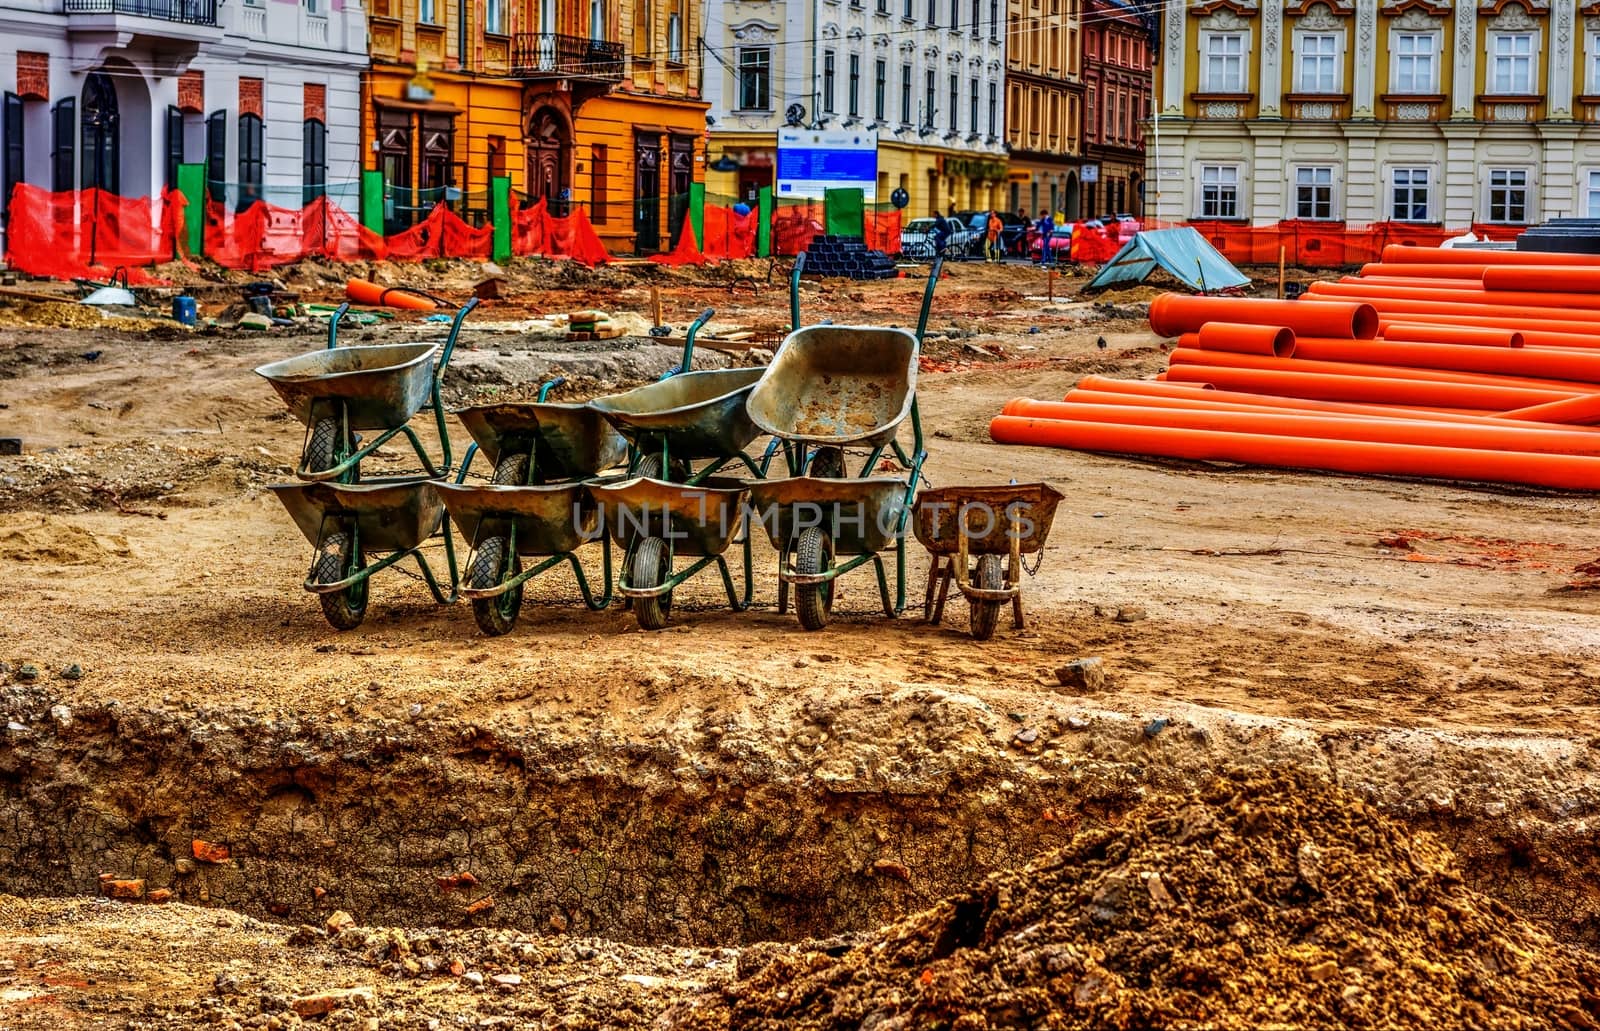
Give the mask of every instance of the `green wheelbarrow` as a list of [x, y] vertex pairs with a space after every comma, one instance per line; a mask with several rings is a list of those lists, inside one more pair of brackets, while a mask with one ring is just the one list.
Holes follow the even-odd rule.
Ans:
[[[570, 483], [525, 486], [436, 484], [443, 503], [463, 539], [471, 543], [461, 595], [471, 601], [475, 620], [485, 634], [498, 637], [512, 630], [523, 605], [525, 584], [541, 574], [564, 563], [570, 566], [588, 609], [603, 610], [612, 598], [612, 548], [599, 526], [599, 510], [585, 482]], [[602, 549], [602, 594], [594, 594], [577, 554], [584, 544], [597, 541]], [[522, 559], [536, 560], [525, 570]]]
[[459, 479], [464, 479], [476, 452], [481, 451], [493, 468], [491, 483], [505, 485], [549, 484], [592, 477], [623, 463], [628, 457], [628, 444], [602, 412], [586, 403], [553, 403], [545, 400], [551, 390], [566, 381], [562, 377], [542, 384], [537, 402], [494, 403], [460, 409], [456, 414], [473, 438], [464, 458]]
[[[335, 346], [340, 310], [330, 320], [328, 348], [258, 367], [256, 373], [267, 379], [294, 416], [307, 430], [297, 474], [303, 480], [353, 482], [359, 478], [359, 463], [399, 433], [407, 437], [429, 478], [447, 478], [452, 468], [451, 445], [439, 392], [464, 319], [480, 303], [474, 298], [457, 311], [445, 341], [349, 347]], [[430, 457], [408, 422], [431, 403], [442, 452], [437, 462]], [[360, 431], [378, 431], [376, 438], [362, 444], [356, 434]]]
[[[365, 620], [371, 575], [414, 556], [424, 580], [439, 605], [457, 601], [459, 582], [451, 533], [444, 523], [445, 511], [436, 483], [408, 480], [358, 484], [296, 483], [269, 485], [314, 549], [313, 561], [303, 587], [318, 596], [326, 620], [338, 630], [354, 629]], [[420, 547], [436, 533], [442, 533], [449, 573], [450, 593], [443, 592]], [[372, 555], [385, 555], [368, 566]]]

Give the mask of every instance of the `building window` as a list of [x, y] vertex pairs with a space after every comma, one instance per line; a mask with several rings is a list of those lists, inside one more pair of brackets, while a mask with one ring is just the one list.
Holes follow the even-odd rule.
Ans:
[[1245, 92], [1245, 36], [1241, 33], [1213, 33], [1205, 36], [1205, 60], [1203, 66], [1202, 92], [1236, 94]]
[[591, 174], [591, 219], [593, 223], [602, 225], [607, 223], [607, 208], [608, 156], [606, 144], [593, 144], [590, 164]]
[[1489, 201], [1488, 222], [1522, 225], [1527, 223], [1528, 191], [1528, 172], [1521, 169], [1491, 169], [1489, 173]]
[[904, 0], [903, 7], [903, 18], [908, 21], [914, 19], [913, 8], [913, 0]]
[[326, 128], [322, 119], [305, 119], [303, 126], [302, 205], [307, 205], [326, 194]]
[[1238, 192], [1239, 170], [1237, 165], [1201, 165], [1201, 206], [1200, 217], [1204, 219], [1234, 219], [1239, 217], [1239, 197]]
[[[684, 57], [684, 17], [681, 10], [675, 9], [668, 14], [667, 29], [667, 58], [669, 62], [678, 63], [683, 63]], [[603, 5], [604, 0], [595, 0]]]
[[901, 125], [910, 125], [912, 121], [912, 66], [908, 64], [901, 64], [900, 121]]
[[978, 37], [980, 33], [981, 0], [972, 0], [971, 7], [971, 25], [970, 29], [972, 37]]
[[226, 134], [227, 112], [218, 109], [207, 117], [205, 129], [207, 178], [207, 193], [210, 200], [221, 203], [226, 197]]
[[1295, 171], [1295, 215], [1296, 219], [1325, 221], [1333, 219], [1333, 168], [1329, 166], [1298, 167]]
[[951, 0], [950, 7], [950, 15], [949, 26], [952, 31], [959, 31], [960, 27], [960, 0]]
[[936, 115], [936, 73], [932, 68], [925, 71], [925, 109], [923, 115], [923, 126], [930, 129], [934, 127]]
[[855, 117], [859, 115], [860, 54], [849, 54], [849, 79], [848, 112], [850, 116]]
[[1600, 171], [1589, 171], [1587, 178], [1586, 203], [1586, 218], [1600, 218]]
[[264, 154], [264, 131], [261, 117], [254, 114], [242, 114], [238, 120], [239, 152], [238, 164], [239, 190], [238, 211], [245, 211], [260, 198], [263, 176]]
[[1424, 222], [1428, 220], [1430, 187], [1430, 170], [1421, 168], [1398, 168], [1393, 171], [1393, 191], [1392, 218], [1397, 221]]
[[1300, 35], [1296, 49], [1298, 60], [1296, 92], [1309, 94], [1334, 93], [1338, 92], [1337, 53], [1338, 37], [1330, 34]]
[[978, 132], [980, 109], [979, 110], [980, 96], [978, 79], [974, 77], [969, 80], [969, 134], [976, 136]]
[[769, 47], [743, 48], [739, 51], [739, 107], [743, 110], [770, 110], [771, 52]]
[[998, 13], [999, 7], [998, 0], [990, 0], [989, 7], [989, 35], [992, 40], [999, 38], [999, 22]]
[[[484, 13], [484, 32], [492, 34], [501, 34], [503, 31], [502, 0], [485, 0]], [[320, 3], [320, 0], [307, 0], [308, 9], [315, 4]]]
[[988, 85], [988, 117], [987, 121], [989, 137], [994, 138], [997, 134], [998, 95], [996, 83], [991, 80]]
[[308, 16], [319, 17], [324, 15], [322, 4], [322, 0], [304, 0], [304, 5]]
[[[178, 185], [178, 171], [185, 158], [185, 130], [183, 112], [177, 106], [168, 106], [166, 110], [165, 129], [166, 140], [165, 157], [165, 185], [169, 188], [176, 189]], [[23, 102], [12, 93], [6, 95], [6, 150], [8, 170], [12, 159], [13, 132], [12, 121], [14, 112], [17, 119], [15, 130], [16, 160], [21, 163], [22, 157], [21, 120]], [[6, 192], [0, 195], [0, 205], [9, 201], [10, 191], [8, 186]], [[12, 184], [23, 181], [19, 178], [8, 178], [7, 182]]]
[[824, 52], [823, 64], [822, 109], [823, 113], [833, 113], [835, 109], [834, 96], [835, 74], [835, 53], [830, 50]]
[[927, 19], [928, 27], [932, 28], [937, 26], [937, 4], [938, 0], [928, 0], [928, 15]]
[[1492, 92], [1497, 94], [1530, 95], [1535, 94], [1534, 51], [1534, 33], [1498, 33], [1491, 36], [1492, 65], [1490, 83]]
[[959, 130], [959, 78], [957, 74], [950, 74], [949, 79], [949, 129], [953, 134]]
[[874, 118], [879, 122], [885, 122], [886, 115], [887, 63], [883, 59], [875, 60], [874, 105]]
[[886, 15], [889, 13], [888, 0], [877, 0], [877, 13]]
[[418, 19], [420, 23], [432, 25], [436, 23], [436, 11], [435, 0], [419, 0], [418, 12]]
[[1432, 95], [1436, 93], [1436, 58], [1437, 44], [1435, 35], [1431, 33], [1416, 34], [1402, 33], [1395, 36], [1394, 55], [1395, 69], [1393, 85], [1396, 93], [1402, 95]]

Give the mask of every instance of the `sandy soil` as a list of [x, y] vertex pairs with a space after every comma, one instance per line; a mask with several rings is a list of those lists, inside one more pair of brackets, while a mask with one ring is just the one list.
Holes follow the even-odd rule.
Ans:
[[[366, 624], [350, 634], [330, 630], [301, 583], [311, 551], [264, 485], [288, 479], [304, 434], [252, 367], [318, 346], [319, 332], [164, 336], [96, 330], [0, 330], [0, 436], [24, 437], [25, 455], [0, 458], [1, 662], [35, 665], [52, 700], [77, 710], [115, 702], [126, 709], [227, 705], [271, 717], [309, 716], [327, 727], [361, 726], [418, 706], [469, 720], [508, 720], [579, 738], [592, 732], [645, 742], [708, 716], [790, 737], [816, 699], [920, 687], [956, 692], [982, 709], [1031, 721], [1060, 710], [1053, 669], [1076, 657], [1103, 657], [1112, 683], [1086, 704], [1139, 721], [1175, 715], [1233, 725], [1266, 719], [1326, 741], [1421, 733], [1506, 748], [1587, 742], [1600, 715], [1600, 601], [1580, 567], [1596, 557], [1588, 498], [1534, 491], [1149, 462], [989, 443], [986, 423], [1010, 397], [1058, 398], [1086, 373], [1145, 376], [1163, 367], [1162, 349], [1131, 308], [1045, 300], [1050, 286], [1036, 270], [963, 266], [940, 286], [920, 392], [931, 485], [1046, 480], [1065, 493], [1039, 573], [1025, 582], [1029, 626], [978, 644], [965, 635], [965, 606], [955, 599], [943, 627], [883, 619], [868, 572], [846, 579], [833, 626], [813, 636], [776, 612], [772, 549], [756, 545], [756, 607], [731, 614], [713, 577], [693, 581], [677, 593], [670, 630], [646, 635], [626, 611], [585, 612], [569, 579], [554, 574], [531, 585], [518, 629], [499, 640], [480, 636], [465, 606], [436, 607], [419, 580], [392, 571], [375, 579]], [[677, 359], [673, 348], [633, 339], [595, 348], [469, 331], [461, 364], [475, 374], [446, 380], [451, 401], [521, 388], [554, 370], [574, 374], [566, 400], [653, 378]], [[182, 930], [106, 923], [101, 911], [76, 902], [43, 915], [95, 933], [50, 946], [127, 964], [116, 930], [141, 935], [142, 985], [75, 1026], [123, 1026], [143, 1006], [197, 998], [211, 966], [160, 991], [163, 964], [186, 965]], [[787, 301], [781, 289], [674, 277], [667, 317], [679, 325], [709, 303], [729, 325], [782, 325]], [[807, 286], [806, 319], [909, 324], [921, 281]], [[573, 288], [484, 310], [484, 322], [586, 306], [647, 312], [649, 287], [613, 270], [598, 289]], [[0, 918], [0, 953], [29, 959], [38, 932]], [[0, 1025], [34, 1027], [75, 1025], [21, 1020], [23, 1003], [0, 988]], [[908, 596], [918, 609], [927, 557], [912, 544]], [[219, 915], [219, 949], [258, 930]], [[379, 471], [415, 468], [415, 459], [390, 446]], [[703, 353], [707, 363], [750, 363], [760, 355]], [[424, 332], [413, 324], [373, 329], [383, 339]]]

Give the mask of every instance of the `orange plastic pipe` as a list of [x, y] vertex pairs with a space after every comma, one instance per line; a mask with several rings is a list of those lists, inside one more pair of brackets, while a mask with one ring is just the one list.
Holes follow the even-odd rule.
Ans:
[[1347, 411], [1359, 414], [1384, 415], [1405, 412], [1435, 417], [1481, 418], [1499, 412], [1499, 408], [1491, 410], [1429, 406], [1400, 406], [1338, 402], [1220, 390], [1208, 383], [1135, 381], [1117, 380], [1091, 374], [1080, 380], [1077, 389], [1121, 393], [1146, 397], [1187, 397], [1207, 401], [1214, 400], [1240, 404], [1326, 412]]
[[1582, 396], [1577, 391], [1569, 392], [1467, 383], [1321, 374], [1263, 369], [1232, 368], [1196, 365], [1175, 365], [1167, 372], [1170, 382], [1209, 383], [1223, 390], [1334, 401], [1421, 406], [1502, 412]]
[[1396, 275], [1376, 276], [1366, 276], [1343, 276], [1334, 282], [1342, 284], [1367, 284], [1376, 286], [1405, 287], [1423, 289], [1481, 289], [1481, 281], [1473, 279], [1401, 276]]
[[346, 287], [346, 295], [352, 302], [372, 306], [384, 306], [401, 309], [423, 311], [434, 311], [438, 305], [432, 300], [419, 294], [399, 288], [387, 288], [373, 282], [357, 279], [348, 279]]
[[1579, 425], [1593, 425], [1600, 422], [1600, 395], [1589, 395], [1562, 401], [1557, 401], [1508, 411], [1498, 414], [1496, 418], [1516, 421]]
[[[1100, 405], [1122, 407], [1249, 412], [1275, 412], [1279, 414], [1307, 414], [1303, 410], [1285, 405], [1267, 403], [1251, 404], [1231, 402], [1217, 402], [1177, 396], [1141, 395], [1072, 390], [1060, 401], [1019, 398], [1006, 402], [999, 414], [1032, 417], [1048, 417], [1069, 418], [1074, 407], [1084, 405]], [[1429, 413], [1413, 412], [1410, 417], [1402, 415], [1374, 415], [1332, 411], [1313, 413], [1321, 417], [1358, 421], [1391, 418], [1403, 421], [1452, 421]], [[1362, 406], [1382, 412], [1387, 411], [1380, 406]], [[1465, 421], [1482, 422], [1482, 417]], [[1265, 403], [1274, 399], [1262, 398]]]
[[[1548, 329], [1564, 332], [1600, 332], [1600, 312], [1557, 308], [1513, 308], [1502, 305], [1402, 299], [1369, 298], [1364, 302], [1380, 313], [1380, 319], [1403, 317], [1410, 321], [1422, 321], [1439, 317], [1448, 324], [1466, 324], [1523, 330]], [[1338, 300], [1315, 294], [1305, 294], [1299, 303], [1334, 303]]]
[[1149, 320], [1154, 333], [1164, 337], [1175, 337], [1188, 332], [1197, 332], [1209, 322], [1285, 327], [1297, 334], [1327, 337], [1370, 338], [1376, 336], [1378, 319], [1375, 310], [1360, 304], [1350, 304], [1324, 310], [1322, 304], [1309, 309], [1298, 301], [1213, 297], [1197, 297], [1168, 293], [1157, 296], [1150, 305]]
[[[1512, 311], [1526, 307], [1590, 310], [1600, 309], [1600, 295], [1568, 292], [1502, 291], [1491, 292], [1480, 289], [1442, 289], [1357, 283], [1316, 282], [1309, 285], [1307, 293], [1346, 300], [1367, 301], [1374, 298], [1438, 301], [1501, 306]], [[1307, 331], [1305, 335], [1340, 336], [1334, 333], [1315, 333]]]
[[1380, 338], [1390, 341], [1515, 348], [1522, 348], [1526, 341], [1521, 331], [1471, 326], [1441, 326], [1380, 319]]
[[990, 423], [991, 438], [999, 443], [1062, 447], [1089, 451], [1178, 458], [1201, 461], [1227, 461], [1283, 468], [1315, 469], [1349, 473], [1515, 483], [1556, 489], [1589, 490], [1600, 488], [1600, 458], [1337, 440], [1325, 440], [1148, 426], [1136, 426], [998, 416]]
[[1350, 362], [1512, 377], [1543, 382], [1568, 381], [1600, 387], [1600, 354], [1573, 349], [1466, 347], [1450, 344], [1399, 341], [1388, 339], [1372, 342], [1300, 338], [1296, 357], [1324, 362]]
[[[1323, 401], [1252, 394], [1198, 387], [1188, 383], [1162, 383], [1163, 392], [1131, 393], [1082, 388], [1069, 391], [1063, 400], [1093, 403], [1171, 404], [1176, 407], [1207, 407], [1221, 405], [1234, 410], [1262, 410], [1301, 411], [1330, 415], [1473, 423], [1481, 421], [1494, 413], [1454, 409], [1404, 407], [1400, 406]], [[1001, 414], [1019, 414], [1003, 409]]]
[[1210, 322], [1202, 326], [1196, 335], [1200, 348], [1288, 358], [1295, 354], [1295, 333], [1288, 328], [1221, 322]]
[[[1566, 322], [1555, 320], [1506, 320], [1521, 323], [1515, 326], [1490, 328], [1491, 333], [1513, 332], [1520, 336], [1525, 346], [1537, 347], [1600, 348], [1600, 320], [1594, 323]], [[1380, 327], [1406, 326], [1420, 329], [1484, 329], [1483, 320], [1473, 316], [1426, 314], [1410, 315], [1392, 313], [1381, 316]], [[1388, 335], [1380, 329], [1380, 336]]]
[[[1497, 374], [1383, 363], [1379, 357], [1382, 352], [1409, 346], [1400, 344], [1390, 344], [1345, 352], [1372, 356], [1364, 359], [1337, 360], [1306, 357], [1313, 348], [1330, 348], [1323, 354], [1332, 353], [1339, 341], [1321, 341], [1314, 338], [1299, 338], [1300, 356], [1293, 359], [1278, 359], [1262, 356], [1203, 351], [1182, 347], [1175, 349], [1169, 357], [1169, 371], [1181, 365], [1194, 365], [1316, 373], [1330, 375], [1516, 387], [1574, 393], [1600, 391], [1600, 385], [1543, 378], [1521, 377]], [[1448, 345], [1408, 345], [1417, 348]], [[1344, 341], [1351, 344], [1367, 342]]]
[[1600, 268], [1535, 268], [1493, 267], [1485, 270], [1482, 279], [1484, 289], [1491, 292], [1512, 291], [1533, 291], [1547, 293], [1574, 292], [1594, 292], [1600, 289]]
[[1600, 433], [1582, 430], [1519, 428], [1486, 420], [1480, 425], [1313, 415], [1262, 411], [1246, 412], [1043, 402], [1032, 402], [1004, 415], [1150, 426], [1166, 426], [1199, 430], [1255, 433], [1287, 437], [1302, 437], [1538, 453], [1600, 455]]
[[1600, 255], [1588, 255], [1551, 252], [1493, 251], [1464, 249], [1416, 247], [1401, 245], [1388, 245], [1381, 254], [1383, 263], [1475, 265], [1488, 266], [1600, 266]]
[[1473, 281], [1481, 281], [1482, 272], [1486, 265], [1476, 264], [1414, 263], [1367, 263], [1360, 270], [1360, 276], [1421, 277]]

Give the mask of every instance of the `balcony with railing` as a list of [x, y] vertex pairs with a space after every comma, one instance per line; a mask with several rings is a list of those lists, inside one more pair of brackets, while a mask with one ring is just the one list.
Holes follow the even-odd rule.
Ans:
[[1289, 118], [1296, 120], [1317, 121], [1341, 121], [1349, 118], [1350, 96], [1346, 94], [1314, 93], [1291, 93], [1283, 97]]
[[1517, 95], [1499, 94], [1481, 94], [1477, 97], [1480, 121], [1499, 123], [1530, 123], [1544, 120], [1545, 96], [1536, 94]]
[[608, 83], [621, 82], [624, 72], [625, 48], [621, 43], [553, 33], [520, 33], [512, 37], [510, 75], [519, 78], [566, 78]]
[[1423, 94], [1405, 93], [1401, 94], [1384, 94], [1380, 96], [1382, 118], [1388, 121], [1405, 122], [1436, 122], [1446, 117], [1448, 97], [1441, 94]]
[[105, 15], [144, 18], [186, 25], [217, 26], [217, 0], [64, 0], [66, 14], [71, 15]]

